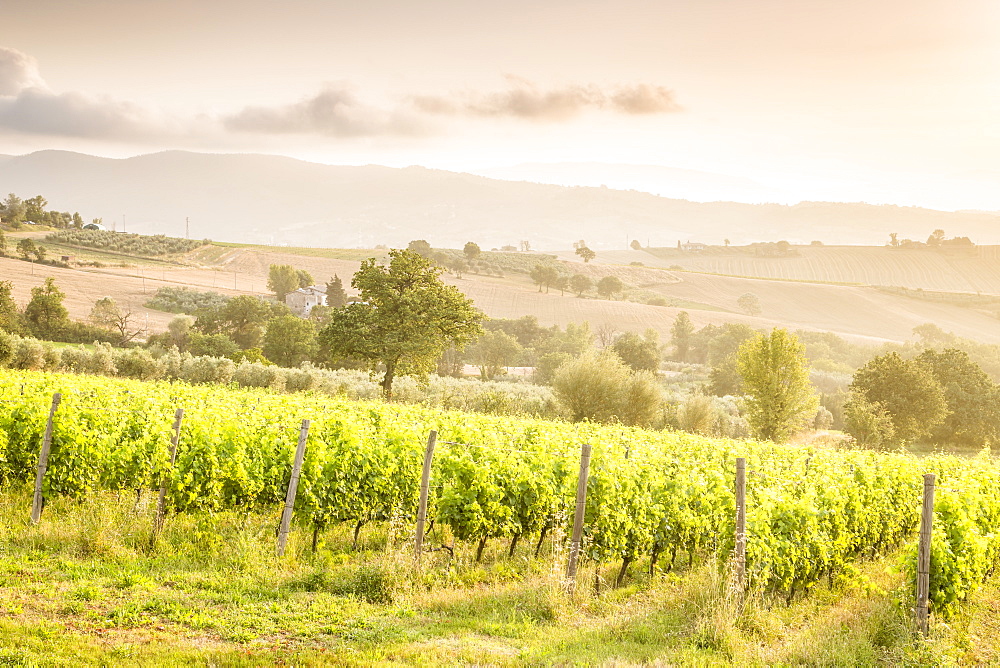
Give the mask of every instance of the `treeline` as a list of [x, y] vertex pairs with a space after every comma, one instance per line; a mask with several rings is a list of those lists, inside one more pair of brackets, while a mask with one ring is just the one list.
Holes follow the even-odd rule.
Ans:
[[62, 212], [45, 210], [49, 202], [41, 195], [25, 200], [12, 193], [0, 203], [0, 222], [14, 230], [21, 229], [24, 224], [45, 225], [61, 229], [68, 228], [82, 228], [85, 222], [79, 212]]
[[13, 284], [9, 281], [0, 281], [0, 332], [26, 336], [52, 341], [69, 343], [118, 342], [120, 338], [107, 327], [70, 320], [63, 302], [65, 295], [52, 278], [47, 278], [43, 285], [31, 289], [31, 299], [21, 309], [12, 297]]

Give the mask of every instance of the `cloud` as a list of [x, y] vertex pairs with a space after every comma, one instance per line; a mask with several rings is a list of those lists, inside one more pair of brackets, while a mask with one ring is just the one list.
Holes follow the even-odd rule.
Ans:
[[133, 104], [104, 97], [97, 98], [74, 92], [57, 94], [51, 91], [41, 76], [33, 58], [15, 49], [0, 46], [0, 129], [26, 134], [90, 138], [139, 138], [162, 136], [167, 126], [152, 114]]
[[667, 113], [681, 111], [681, 107], [675, 100], [673, 92], [664, 87], [647, 84], [617, 87], [607, 90], [595, 85], [574, 85], [548, 90], [541, 89], [531, 82], [515, 77], [508, 77], [509, 89], [501, 92], [485, 93], [463, 93], [451, 97], [435, 96], [413, 96], [410, 101], [419, 110], [427, 114], [446, 115], [462, 115], [478, 117], [503, 117], [542, 122], [567, 121], [588, 109], [605, 109], [631, 115]]
[[610, 105], [623, 113], [632, 114], [648, 114], [669, 113], [682, 111], [682, 107], [676, 102], [673, 92], [665, 87], [646, 84], [641, 84], [634, 86], [618, 88], [609, 98]]
[[0, 96], [13, 96], [28, 88], [46, 88], [45, 82], [40, 75], [35, 60], [29, 56], [15, 49], [0, 46]]
[[318, 94], [293, 104], [272, 107], [252, 106], [224, 118], [223, 126], [230, 131], [266, 134], [310, 134], [344, 138], [382, 136], [422, 136], [436, 133], [439, 128], [428, 121], [435, 116], [462, 116], [478, 118], [509, 118], [539, 122], [556, 122], [569, 120], [588, 109], [602, 109], [630, 115], [668, 113], [682, 110], [671, 91], [663, 87], [646, 84], [616, 87], [606, 90], [594, 85], [574, 85], [548, 90], [541, 89], [532, 83], [516, 77], [508, 77], [511, 86], [505, 91], [482, 93], [464, 93], [450, 96], [410, 95], [394, 106], [380, 108], [360, 101], [346, 86], [328, 86]]
[[227, 129], [244, 132], [272, 134], [315, 134], [343, 138], [391, 135], [404, 136], [427, 135], [431, 130], [422, 119], [405, 109], [382, 109], [362, 103], [345, 87], [329, 86], [316, 95], [294, 104], [276, 107], [249, 107], [222, 120]]
[[148, 112], [135, 105], [106, 98], [94, 98], [73, 92], [56, 94], [37, 88], [28, 88], [13, 97], [0, 98], [0, 127], [23, 134], [50, 135], [89, 138], [141, 138], [162, 134], [163, 130]]
[[421, 137], [445, 132], [439, 118], [446, 116], [473, 118], [507, 118], [535, 122], [562, 122], [591, 109], [630, 115], [679, 112], [672, 90], [649, 84], [603, 88], [596, 85], [573, 85], [544, 89], [525, 79], [509, 76], [507, 89], [493, 92], [468, 92], [450, 95], [410, 95], [380, 106], [361, 101], [347, 85], [327, 85], [319, 93], [290, 104], [270, 106], [249, 106], [229, 115], [174, 118], [126, 101], [76, 92], [53, 92], [45, 83], [33, 58], [13, 48], [0, 47], [0, 132], [103, 140], [213, 143], [241, 141], [240, 135], [297, 135], [338, 138], [380, 137]]

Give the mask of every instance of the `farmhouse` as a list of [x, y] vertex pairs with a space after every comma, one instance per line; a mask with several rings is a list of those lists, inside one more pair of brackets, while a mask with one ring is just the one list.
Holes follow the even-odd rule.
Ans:
[[685, 252], [700, 252], [704, 251], [708, 247], [703, 243], [693, 242], [688, 241], [688, 242], [683, 244], [679, 244], [680, 249]]
[[308, 317], [313, 307], [317, 305], [326, 305], [326, 295], [325, 288], [317, 285], [313, 285], [304, 288], [300, 288], [286, 295], [285, 300], [286, 305], [297, 315], [304, 317]]

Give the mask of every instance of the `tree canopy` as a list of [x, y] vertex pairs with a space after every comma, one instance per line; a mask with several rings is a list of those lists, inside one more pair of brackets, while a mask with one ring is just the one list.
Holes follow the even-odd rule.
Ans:
[[316, 351], [316, 328], [313, 322], [299, 318], [293, 315], [282, 315], [271, 320], [268, 324], [263, 340], [262, 353], [268, 360], [282, 367], [297, 367], [314, 356]]
[[539, 293], [544, 286], [546, 292], [548, 292], [549, 287], [555, 284], [560, 275], [557, 267], [551, 264], [538, 263], [530, 271], [529, 275], [533, 282], [539, 286]]
[[268, 289], [274, 292], [279, 301], [283, 301], [288, 293], [292, 292], [301, 287], [301, 278], [299, 273], [292, 265], [275, 265], [273, 264], [269, 266], [269, 272], [267, 284]]
[[850, 387], [853, 392], [864, 397], [868, 403], [881, 406], [891, 418], [896, 438], [903, 443], [930, 437], [934, 429], [943, 422], [948, 413], [948, 408], [944, 393], [928, 365], [920, 360], [905, 360], [895, 351], [872, 359], [855, 373]]
[[462, 347], [482, 332], [481, 323], [485, 317], [457, 288], [444, 284], [440, 278], [441, 268], [412, 250], [391, 250], [389, 254], [389, 265], [381, 265], [373, 258], [364, 261], [351, 283], [359, 293], [360, 301], [333, 312], [329, 324], [320, 332], [320, 342], [332, 356], [362, 360], [375, 370], [380, 364], [384, 372], [381, 384], [384, 396], [390, 398], [395, 375], [406, 373], [425, 374], [434, 369], [436, 361], [448, 345]]
[[625, 286], [617, 276], [605, 276], [598, 281], [597, 286], [597, 290], [600, 295], [607, 298], [623, 291]]
[[636, 371], [647, 371], [654, 372], [659, 370], [660, 358], [658, 334], [656, 330], [650, 329], [642, 336], [633, 332], [626, 332], [617, 338], [611, 347], [621, 360], [632, 369]]
[[674, 347], [676, 360], [682, 362], [686, 362], [691, 345], [691, 338], [695, 331], [694, 326], [687, 311], [681, 311], [677, 315], [671, 328], [671, 338], [670, 342]]
[[35, 333], [44, 336], [48, 336], [55, 333], [68, 322], [68, 312], [62, 302], [66, 295], [57, 286], [53, 278], [49, 277], [45, 281], [43, 285], [31, 289], [31, 299], [25, 308], [24, 315]]
[[809, 366], [804, 354], [804, 347], [795, 336], [782, 329], [776, 328], [769, 334], [759, 334], [741, 345], [737, 354], [736, 365], [745, 393], [746, 418], [756, 437], [781, 442], [786, 441], [791, 434], [814, 417], [819, 403], [809, 379]]
[[915, 359], [928, 368], [942, 389], [949, 413], [941, 423], [932, 429], [931, 439], [938, 443], [951, 443], [967, 445], [997, 444], [1000, 440], [1000, 389], [979, 366], [970, 359], [968, 353], [952, 348], [941, 351], [927, 349]]

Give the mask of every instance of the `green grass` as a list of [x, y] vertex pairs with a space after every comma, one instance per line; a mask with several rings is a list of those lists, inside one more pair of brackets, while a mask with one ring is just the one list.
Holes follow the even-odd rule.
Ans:
[[[28, 526], [29, 490], [0, 492], [0, 666], [214, 665], [219, 666], [296, 665], [641, 665], [924, 665], [996, 658], [998, 581], [983, 588], [960, 623], [935, 626], [933, 643], [917, 640], [909, 620], [908, 599], [894, 556], [861, 564], [859, 571], [790, 604], [752, 595], [740, 616], [715, 561], [702, 554], [690, 570], [650, 575], [637, 563], [624, 587], [593, 593], [594, 565], [585, 563], [575, 597], [565, 593], [560, 580], [566, 552], [549, 544], [536, 560], [528, 543], [508, 561], [504, 545], [491, 545], [482, 564], [473, 563], [474, 546], [459, 545], [453, 560], [443, 551], [429, 553], [419, 575], [414, 568], [404, 525], [365, 528], [358, 551], [352, 551], [349, 527], [337, 527], [323, 533], [313, 555], [308, 530], [294, 530], [284, 559], [273, 553], [278, 512], [197, 513], [169, 518], [154, 549], [150, 545], [154, 494], [97, 494], [84, 501], [53, 499], [37, 527]], [[618, 565], [608, 564], [599, 573], [610, 582]], [[434, 532], [429, 543], [436, 546], [451, 538]]]

